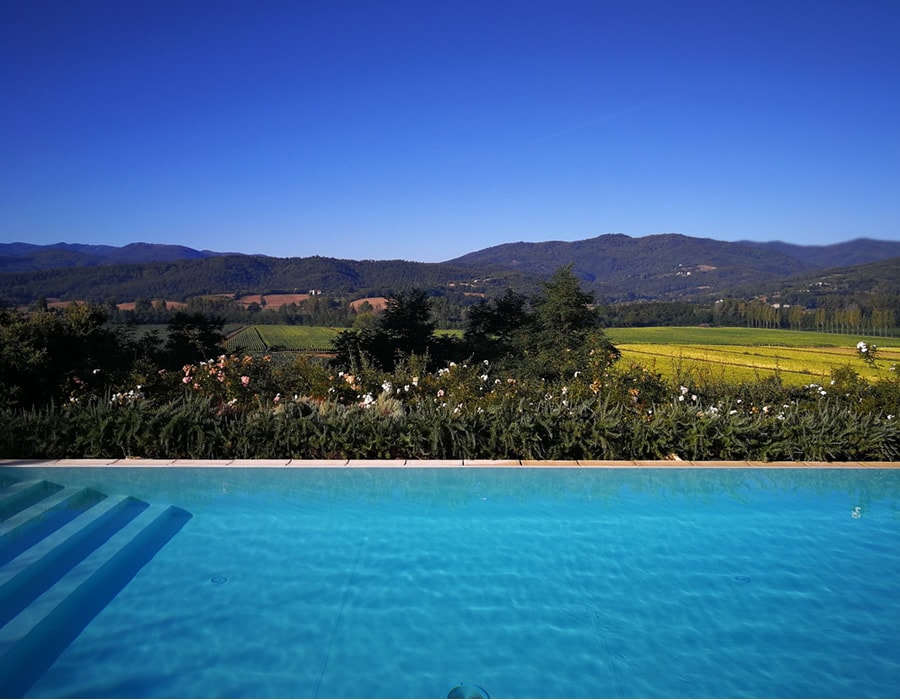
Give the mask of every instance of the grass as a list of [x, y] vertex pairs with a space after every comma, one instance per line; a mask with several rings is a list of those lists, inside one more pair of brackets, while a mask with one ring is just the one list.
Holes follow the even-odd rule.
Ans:
[[[225, 349], [229, 352], [261, 352], [274, 351], [318, 353], [331, 351], [331, 342], [337, 334], [348, 329], [344, 328], [309, 326], [285, 325], [267, 325], [247, 325], [226, 340]], [[463, 331], [451, 330], [438, 330], [436, 334], [461, 336]]]
[[[833, 368], [849, 366], [867, 380], [892, 377], [890, 366], [900, 364], [900, 339], [824, 333], [742, 328], [675, 327], [607, 328], [607, 335], [621, 351], [623, 364], [635, 363], [676, 381], [686, 381], [692, 377], [737, 382], [753, 381], [776, 374], [787, 384], [796, 385], [828, 382]], [[343, 328], [284, 325], [255, 325], [244, 328], [226, 342], [227, 351], [264, 352], [279, 350], [290, 352], [328, 352], [332, 340]], [[861, 340], [879, 347], [879, 358], [874, 367], [865, 363], [857, 356], [856, 345]]]
[[[752, 381], [777, 374], [786, 384], [797, 385], [828, 382], [834, 368], [849, 367], [866, 379], [885, 379], [894, 375], [890, 367], [900, 364], [900, 339], [792, 331], [725, 328], [662, 327], [647, 328], [609, 329], [608, 336], [621, 351], [623, 362], [637, 364], [677, 381], [685, 382], [694, 377], [736, 382]], [[878, 359], [874, 365], [867, 364], [859, 358], [855, 345], [861, 340], [879, 346]]]
[[722, 345], [804, 347], [833, 347], [854, 348], [860, 339], [885, 349], [889, 347], [900, 349], [900, 338], [885, 338], [854, 334], [840, 334], [806, 331], [798, 331], [728, 327], [644, 327], [642, 328], [610, 328], [605, 331], [614, 344], [639, 343], [650, 343], [688, 345]]
[[275, 349], [292, 352], [321, 352], [330, 350], [332, 339], [340, 332], [347, 329], [314, 326], [274, 325], [253, 325], [245, 328], [229, 338], [225, 344], [226, 350], [230, 352], [241, 350], [249, 352], [263, 352]]

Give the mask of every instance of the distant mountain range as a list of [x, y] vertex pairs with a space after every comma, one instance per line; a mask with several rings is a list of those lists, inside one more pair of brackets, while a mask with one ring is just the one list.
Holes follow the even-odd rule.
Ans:
[[0, 272], [29, 272], [49, 269], [124, 264], [137, 264], [198, 259], [232, 254], [207, 251], [198, 251], [185, 246], [142, 243], [133, 243], [120, 247], [104, 245], [95, 245], [60, 243], [48, 245], [37, 245], [17, 242], [19, 243], [0, 244]]
[[492, 294], [508, 285], [525, 292], [533, 290], [560, 266], [569, 265], [601, 302], [665, 300], [706, 301], [725, 296], [796, 295], [822, 289], [900, 295], [900, 242], [861, 239], [825, 246], [805, 246], [776, 242], [725, 242], [673, 233], [634, 238], [621, 234], [608, 234], [585, 240], [510, 243], [479, 250], [443, 263], [421, 263], [402, 261], [355, 261], [321, 257], [287, 258], [196, 250], [181, 246], [135, 243], [121, 247], [75, 244], [35, 245], [23, 243], [0, 244], [0, 300], [25, 305], [42, 296], [95, 301], [143, 298], [181, 300], [206, 294], [269, 293], [317, 289], [334, 296], [388, 294], [413, 285], [441, 293]]

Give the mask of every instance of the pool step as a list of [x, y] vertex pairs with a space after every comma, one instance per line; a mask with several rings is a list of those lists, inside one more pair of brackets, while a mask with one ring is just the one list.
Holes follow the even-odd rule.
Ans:
[[[92, 489], [68, 489], [50, 482], [17, 483], [0, 492], [0, 510], [9, 497], [17, 499], [0, 531], [0, 685], [6, 697], [21, 696], [30, 688], [89, 623], [180, 530], [192, 515], [172, 505], [150, 503], [130, 496], [108, 496]], [[40, 492], [45, 497], [34, 500]]]
[[16, 516], [7, 521], [8, 526], [0, 536], [0, 566], [8, 563], [33, 546], [106, 498], [106, 495], [92, 489], [67, 489], [63, 488], [40, 502], [19, 512]]
[[0, 522], [3, 522], [60, 490], [65, 487], [46, 480], [37, 480], [35, 481], [22, 481], [11, 485], [0, 491]]

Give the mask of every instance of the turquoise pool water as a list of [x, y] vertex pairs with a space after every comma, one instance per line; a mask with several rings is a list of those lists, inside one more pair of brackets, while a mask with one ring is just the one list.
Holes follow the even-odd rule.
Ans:
[[26, 692], [34, 697], [444, 697], [460, 682], [479, 686], [495, 697], [897, 697], [900, 685], [900, 470], [776, 469], [159, 469], [0, 469], [0, 479], [45, 479], [179, 507], [191, 515]]

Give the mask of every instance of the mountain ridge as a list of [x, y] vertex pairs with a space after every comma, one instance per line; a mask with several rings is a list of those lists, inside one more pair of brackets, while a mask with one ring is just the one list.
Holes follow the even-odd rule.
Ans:
[[6, 244], [0, 243], [0, 272], [24, 272], [51, 269], [62, 267], [88, 267], [106, 265], [174, 261], [172, 260], [195, 259], [226, 255], [239, 255], [239, 253], [222, 253], [204, 250], [198, 250], [185, 246], [179, 245], [136, 242], [121, 246], [99, 245], [60, 242], [55, 244], [41, 245], [18, 242]]
[[[508, 285], [534, 290], [559, 267], [569, 265], [599, 302], [656, 301], [707, 301], [738, 292], [742, 295], [771, 295], [809, 281], [791, 283], [833, 268], [884, 264], [883, 272], [900, 266], [900, 242], [860, 238], [832, 245], [803, 246], [778, 242], [728, 242], [673, 233], [636, 237], [615, 233], [574, 241], [514, 242], [489, 247], [440, 263], [423, 263], [400, 260], [343, 260], [319, 256], [286, 258], [195, 250], [184, 246], [136, 243], [121, 247], [63, 243], [46, 246], [23, 243], [0, 244], [0, 299], [17, 304], [33, 303], [39, 296], [69, 299], [186, 298], [208, 294], [323, 289], [328, 294], [386, 294], [411, 285], [472, 295], [489, 294]], [[842, 277], [863, 286], [875, 273], [850, 272]]]

